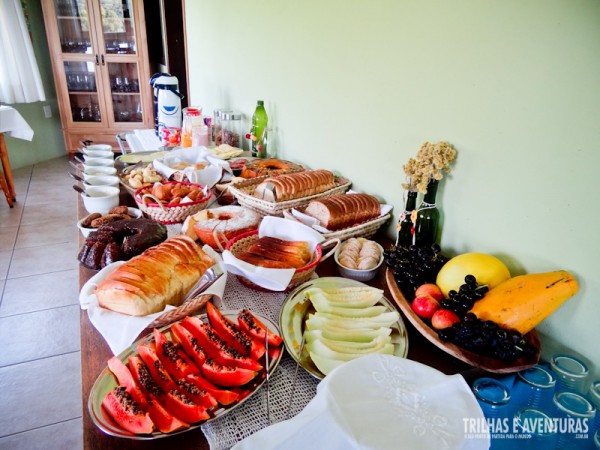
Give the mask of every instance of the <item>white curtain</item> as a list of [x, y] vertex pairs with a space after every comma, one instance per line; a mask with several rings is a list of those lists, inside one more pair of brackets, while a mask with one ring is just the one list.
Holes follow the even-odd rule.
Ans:
[[30, 36], [26, 24], [22, 7], [20, 0], [0, 0], [0, 102], [9, 103], [27, 103], [39, 101], [45, 101], [45, 95], [39, 71], [33, 50]]

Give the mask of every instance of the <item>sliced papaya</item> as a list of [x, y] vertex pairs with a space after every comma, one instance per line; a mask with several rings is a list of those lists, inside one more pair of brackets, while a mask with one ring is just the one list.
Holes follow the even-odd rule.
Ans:
[[124, 386], [117, 386], [107, 393], [101, 404], [105, 410], [119, 426], [128, 431], [135, 434], [149, 434], [153, 432], [155, 427], [150, 417], [128, 392]]
[[[141, 390], [146, 396], [148, 413], [158, 429], [165, 434], [190, 427], [188, 423], [177, 418], [163, 406], [164, 398], [166, 398], [166, 394], [152, 378], [147, 367], [141, 359], [137, 356], [131, 356], [128, 360], [128, 364], [132, 377]], [[162, 396], [163, 402], [160, 401]]]
[[238, 315], [238, 322], [240, 329], [261, 342], [265, 342], [265, 333], [266, 333], [269, 346], [279, 346], [283, 343], [282, 337], [268, 329], [269, 328], [247, 309], [243, 309]]
[[210, 381], [218, 385], [226, 387], [243, 386], [254, 378], [255, 378], [258, 372], [237, 367], [224, 366], [209, 357], [202, 367], [202, 374]]
[[108, 367], [115, 377], [119, 386], [124, 386], [129, 393], [134, 399], [139, 404], [145, 409], [147, 405], [147, 400], [135, 381], [131, 373], [127, 367], [120, 359], [113, 355], [108, 361]]
[[195, 403], [178, 390], [178, 386], [171, 380], [175, 388], [165, 391], [153, 376], [151, 367], [141, 359], [134, 356], [129, 359], [130, 367], [132, 367], [132, 372], [144, 391], [150, 392], [161, 405], [175, 417], [185, 422], [192, 423], [207, 419], [209, 416], [205, 408]]
[[180, 323], [176, 323], [171, 326], [171, 332], [174, 338], [183, 348], [185, 352], [192, 360], [198, 368], [203, 365], [207, 357], [205, 352], [199, 344], [197, 339], [185, 328]]
[[228, 405], [232, 403], [237, 400], [240, 394], [234, 391], [221, 389], [200, 375], [196, 374], [188, 375], [187, 379], [189, 381], [210, 394], [222, 405]]
[[262, 370], [262, 365], [255, 360], [247, 356], [240, 355], [236, 350], [228, 346], [227, 342], [220, 338], [212, 327], [208, 324], [201, 321], [195, 325], [195, 336], [198, 340], [198, 344], [206, 351], [207, 355], [222, 365], [239, 367], [256, 371]]
[[266, 350], [263, 343], [253, 339], [244, 332], [239, 329], [231, 320], [226, 317], [216, 308], [207, 306], [208, 319], [210, 324], [218, 335], [230, 346], [243, 355], [247, 355], [256, 360], [260, 359], [264, 354]]
[[176, 381], [181, 391], [189, 398], [197, 404], [204, 407], [208, 409], [213, 408], [218, 405], [217, 400], [209, 393], [207, 391], [200, 388], [195, 384], [186, 379], [181, 379]]
[[153, 332], [155, 338], [156, 348], [156, 352], [158, 357], [165, 368], [174, 379], [178, 379], [185, 378], [187, 375], [200, 372], [199, 368], [193, 363], [189, 356], [184, 353], [181, 345], [175, 342], [169, 341], [165, 334], [158, 329], [154, 329]]
[[137, 349], [141, 358], [148, 368], [152, 377], [165, 392], [178, 389], [176, 384], [158, 357], [157, 352], [156, 354], [154, 343], [143, 343], [138, 345]]

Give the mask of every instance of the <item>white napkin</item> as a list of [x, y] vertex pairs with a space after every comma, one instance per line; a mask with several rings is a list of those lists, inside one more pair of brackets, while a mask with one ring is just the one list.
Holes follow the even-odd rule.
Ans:
[[[236, 258], [229, 250], [225, 250], [222, 256], [227, 270], [231, 273], [242, 276], [262, 287], [274, 291], [281, 291], [285, 290], [295, 273], [295, 269], [273, 269], [260, 267], [249, 264]], [[259, 237], [268, 236], [274, 237], [286, 240], [301, 241], [307, 241], [312, 255], [314, 254], [317, 244], [321, 243], [325, 239], [322, 235], [301, 223], [288, 220], [279, 217], [267, 216], [260, 222], [258, 233]]]
[[[118, 355], [132, 344], [140, 333], [152, 322], [166, 312], [176, 307], [167, 305], [163, 311], [153, 314], [139, 317], [122, 314], [104, 308], [100, 306], [94, 292], [98, 284], [110, 273], [126, 262], [120, 261], [105, 267], [85, 283], [81, 290], [79, 298], [81, 308], [88, 311], [88, 316], [91, 322], [104, 338], [114, 355]], [[216, 261], [224, 273], [219, 279], [203, 293], [212, 294], [222, 300], [227, 278], [227, 273], [221, 257], [209, 246], [204, 246], [203, 250]]]
[[[302, 223], [322, 233], [330, 233], [331, 231], [321, 225], [319, 220], [313, 217], [303, 213], [294, 208], [290, 210], [292, 216]], [[379, 217], [382, 217], [389, 213], [392, 210], [393, 206], [388, 204], [381, 204], [381, 209]], [[358, 192], [350, 190], [345, 195], [352, 195]]]
[[[227, 162], [217, 157], [205, 147], [191, 147], [173, 150], [163, 157], [154, 161], [153, 166], [156, 171], [160, 173], [168, 179], [176, 172], [184, 172], [190, 182], [207, 186], [212, 187], [221, 180], [225, 173], [232, 173], [230, 166]], [[201, 170], [196, 170], [191, 166], [181, 170], [171, 168], [176, 164], [181, 162], [190, 163], [188, 164], [208, 163], [209, 165]]]
[[464, 420], [485, 421], [484, 416], [468, 385], [460, 375], [448, 376], [430, 367], [411, 360], [380, 354], [372, 354], [349, 362], [337, 368], [321, 381], [317, 388], [317, 394], [297, 417], [270, 426], [239, 442], [233, 449], [237, 450], [256, 449], [267, 450], [271, 449], [302, 450], [309, 448], [326, 448], [330, 450], [372, 449], [451, 450], [488, 450], [490, 445], [489, 435], [475, 438], [470, 435]]

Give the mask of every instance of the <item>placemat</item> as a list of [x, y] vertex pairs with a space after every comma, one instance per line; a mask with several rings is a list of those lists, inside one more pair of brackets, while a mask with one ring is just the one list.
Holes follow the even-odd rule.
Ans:
[[[292, 418], [301, 411], [316, 394], [316, 388], [319, 381], [306, 372], [302, 367], [298, 367], [295, 390], [293, 387], [293, 382], [296, 369], [296, 363], [285, 351], [279, 365], [269, 380], [269, 414], [267, 414], [267, 387], [266, 382], [257, 393], [243, 404], [223, 417], [210, 422], [201, 427], [212, 450], [229, 449], [240, 440], [269, 425], [269, 415], [271, 424]], [[239, 282], [236, 276], [229, 275], [221, 307], [222, 310], [247, 308], [252, 311], [263, 315], [278, 323], [280, 311], [287, 294], [283, 293], [269, 293], [256, 291], [246, 287]], [[290, 408], [290, 399], [293, 393], [293, 398]]]

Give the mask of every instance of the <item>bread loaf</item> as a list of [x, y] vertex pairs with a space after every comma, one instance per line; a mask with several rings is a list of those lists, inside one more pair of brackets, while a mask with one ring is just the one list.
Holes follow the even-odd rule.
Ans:
[[192, 239], [185, 235], [179, 235], [165, 241], [157, 246], [152, 247], [128, 261], [109, 274], [98, 286], [95, 291], [100, 306], [121, 313], [134, 316], [142, 316], [162, 311], [166, 305], [179, 306], [188, 292], [196, 282], [215, 262]]
[[278, 201], [286, 201], [309, 196], [319, 194], [335, 187], [335, 179], [332, 172], [325, 170], [311, 170], [296, 173], [284, 174], [274, 177], [270, 177], [264, 180], [255, 188], [254, 195], [259, 198], [267, 200]]
[[377, 217], [381, 214], [381, 206], [379, 202], [375, 197], [368, 194], [340, 194], [316, 200], [313, 200], [309, 203], [304, 212], [308, 215], [318, 219], [321, 225], [331, 231], [342, 229], [371, 220]]
[[311, 259], [311, 254], [307, 242], [303, 241], [289, 241], [267, 236], [263, 236], [256, 241], [244, 252], [237, 255], [237, 258], [254, 265], [271, 268], [299, 268], [308, 264]]

